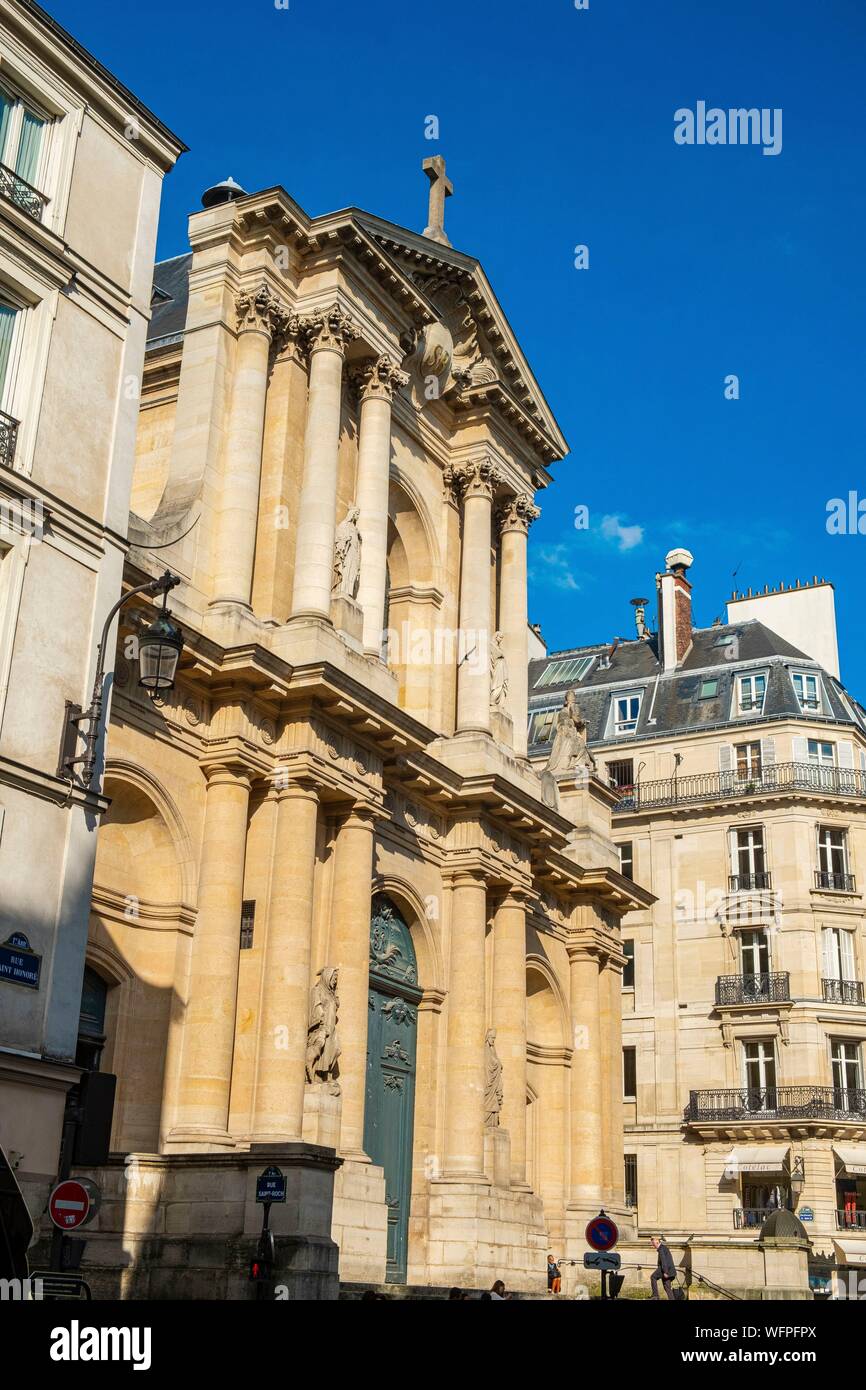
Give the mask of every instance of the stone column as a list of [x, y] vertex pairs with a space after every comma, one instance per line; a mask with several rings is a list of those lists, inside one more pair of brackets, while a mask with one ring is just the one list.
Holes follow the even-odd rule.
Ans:
[[509, 498], [499, 511], [498, 518], [501, 533], [499, 614], [502, 643], [508, 670], [508, 690], [506, 698], [506, 708], [513, 721], [514, 752], [525, 757], [527, 750], [528, 691], [527, 537], [530, 523], [541, 513], [527, 494]]
[[571, 1075], [571, 1201], [591, 1205], [600, 1204], [604, 1157], [603, 1136], [602, 1051], [607, 1041], [600, 1036], [600, 975], [596, 951], [587, 946], [574, 945], [569, 947], [571, 1015], [574, 1033]]
[[247, 771], [236, 765], [215, 765], [207, 769], [208, 781], [199, 879], [198, 902], [187, 1007], [184, 1020], [181, 1068], [176, 1117], [168, 1142], [190, 1149], [234, 1146], [227, 1129], [234, 1045], [244, 868], [251, 782]]
[[500, 480], [499, 472], [489, 460], [483, 459], [468, 464], [453, 473], [452, 480], [463, 496], [463, 519], [460, 603], [460, 643], [457, 698], [457, 732], [490, 732], [490, 639], [491, 591], [491, 514], [494, 489]]
[[606, 978], [609, 995], [609, 1022], [610, 1034], [609, 1053], [612, 1063], [611, 1092], [609, 1102], [609, 1144], [611, 1156], [611, 1203], [622, 1208], [625, 1199], [624, 1158], [624, 1118], [622, 1052], [622, 981], [621, 966], [614, 964], [609, 960], [602, 974]]
[[496, 1031], [496, 1046], [503, 1068], [503, 1097], [501, 1124], [509, 1132], [511, 1147], [511, 1182], [516, 1185], [526, 1185], [526, 959], [525, 897], [517, 890], [508, 892], [497, 908], [493, 929], [493, 1025]]
[[333, 576], [339, 443], [344, 355], [347, 343], [359, 336], [360, 330], [336, 302], [330, 307], [300, 320], [299, 327], [309, 345], [310, 359], [308, 402], [304, 449], [304, 468], [297, 529], [292, 607], [292, 618], [313, 617], [329, 621]]
[[268, 382], [272, 355], [278, 351], [296, 323], [285, 306], [264, 283], [255, 292], [243, 291], [236, 296], [238, 331], [230, 409], [224, 453], [221, 495], [214, 556], [212, 603], [232, 602], [250, 606], [258, 514], [262, 449]]
[[444, 1173], [446, 1177], [484, 1181], [484, 1170], [485, 1010], [486, 1006], [485, 977], [486, 894], [485, 879], [480, 872], [462, 870], [454, 874], [451, 898], [450, 927], [450, 960], [448, 1005]]
[[332, 918], [328, 963], [339, 968], [337, 991], [339, 1001], [338, 1030], [340, 1042], [339, 1077], [342, 1096], [341, 1151], [343, 1155], [366, 1160], [364, 1149], [364, 1121], [369, 1003], [369, 960], [374, 831], [375, 823], [374, 812], [362, 805], [356, 805], [341, 825], [336, 839], [332, 903]]
[[301, 1139], [303, 1120], [306, 1052], [311, 981], [311, 943], [315, 877], [318, 794], [313, 784], [296, 780], [276, 789], [277, 815], [264, 962], [252, 1136], [255, 1143]]
[[386, 354], [359, 371], [360, 407], [358, 465], [356, 500], [360, 515], [358, 524], [362, 542], [360, 574], [357, 600], [363, 611], [363, 647], [367, 654], [380, 657], [382, 648], [387, 571], [387, 542], [389, 503], [389, 477], [391, 446], [391, 406], [394, 389], [407, 384], [409, 379]]

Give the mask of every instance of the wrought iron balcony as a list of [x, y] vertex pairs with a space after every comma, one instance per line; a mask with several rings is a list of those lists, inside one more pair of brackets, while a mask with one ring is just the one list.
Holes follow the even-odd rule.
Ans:
[[771, 876], [769, 871], [744, 875], [729, 875], [729, 891], [733, 892], [767, 890], [771, 889]]
[[815, 870], [815, 887], [826, 891], [855, 892], [855, 876], [845, 873]]
[[0, 463], [10, 468], [14, 461], [16, 451], [19, 422], [12, 417], [0, 411]]
[[766, 1119], [803, 1120], [853, 1120], [866, 1121], [866, 1089], [847, 1089], [817, 1086], [773, 1087], [691, 1091], [684, 1117], [688, 1123], [742, 1121]]
[[866, 1210], [849, 1211], [837, 1209], [835, 1213], [836, 1223], [836, 1228], [840, 1230], [853, 1230], [866, 1232]]
[[620, 800], [614, 811], [628, 812], [646, 809], [708, 802], [729, 801], [781, 792], [799, 792], [866, 799], [866, 771], [792, 762], [768, 765], [752, 772], [708, 772], [635, 783], [634, 787], [614, 789], [620, 791]]
[[789, 972], [776, 972], [726, 976], [717, 978], [715, 1000], [717, 1006], [750, 1004], [757, 1003], [790, 1002]]
[[862, 1005], [864, 1001], [864, 988], [863, 983], [859, 981], [823, 978], [822, 983], [824, 1001], [836, 1003]]
[[736, 1229], [752, 1229], [759, 1228], [775, 1208], [761, 1207], [759, 1208], [735, 1208], [733, 1214], [733, 1221]]
[[12, 202], [36, 221], [41, 221], [44, 209], [49, 199], [7, 166], [0, 164], [0, 195]]

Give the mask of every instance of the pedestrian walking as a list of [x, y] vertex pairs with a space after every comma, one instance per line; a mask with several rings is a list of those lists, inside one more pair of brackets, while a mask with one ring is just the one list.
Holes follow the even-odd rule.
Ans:
[[651, 1298], [658, 1301], [660, 1297], [657, 1284], [662, 1283], [666, 1296], [670, 1300], [674, 1301], [673, 1282], [676, 1277], [676, 1269], [672, 1254], [663, 1237], [653, 1237], [651, 1243], [657, 1254], [657, 1267], [650, 1277], [652, 1291]]

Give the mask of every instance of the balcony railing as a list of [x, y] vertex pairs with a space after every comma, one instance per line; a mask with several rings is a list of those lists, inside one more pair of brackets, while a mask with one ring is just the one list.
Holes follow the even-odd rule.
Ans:
[[49, 199], [7, 166], [0, 164], [0, 195], [12, 202], [19, 208], [37, 221], [41, 221], [44, 209]]
[[866, 773], [859, 770], [792, 762], [769, 765], [750, 773], [728, 772], [709, 772], [635, 783], [634, 787], [614, 789], [620, 791], [620, 801], [614, 810], [623, 811], [734, 799], [788, 791], [813, 792], [866, 799]]
[[685, 1113], [686, 1122], [742, 1121], [762, 1117], [766, 1119], [833, 1120], [857, 1119], [866, 1121], [866, 1089], [846, 1089], [817, 1086], [796, 1086], [692, 1091]]
[[863, 983], [859, 981], [823, 978], [822, 982], [823, 998], [825, 1002], [860, 1005], [864, 1004], [864, 988]]
[[759, 1003], [786, 1002], [790, 1001], [789, 972], [776, 972], [727, 976], [719, 977], [716, 982], [715, 1002], [717, 1006]]
[[769, 1207], [759, 1208], [735, 1208], [733, 1214], [734, 1227], [738, 1229], [749, 1229], [760, 1228], [774, 1209]]
[[771, 876], [769, 872], [760, 872], [760, 873], [733, 875], [729, 876], [729, 891], [734, 892], [762, 890], [769, 890], [771, 886]]
[[815, 870], [815, 887], [826, 891], [855, 892], [855, 876], [845, 873], [820, 870]]
[[840, 1230], [854, 1230], [866, 1232], [866, 1210], [849, 1211], [837, 1209], [835, 1213], [836, 1223], [836, 1228]]
[[0, 463], [10, 468], [14, 461], [16, 451], [19, 422], [12, 417], [0, 411]]

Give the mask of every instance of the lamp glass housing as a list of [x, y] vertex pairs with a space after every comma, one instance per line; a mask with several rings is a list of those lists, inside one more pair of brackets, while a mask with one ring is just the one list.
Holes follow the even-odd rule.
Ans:
[[170, 690], [173, 686], [183, 642], [179, 629], [171, 622], [169, 614], [164, 610], [139, 637], [139, 650], [140, 686], [153, 691]]

